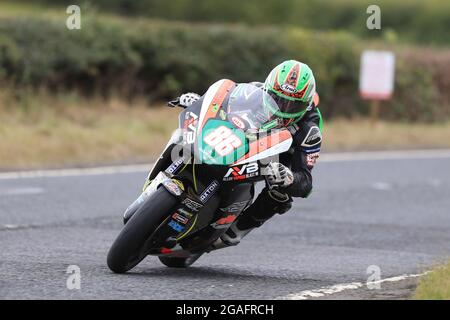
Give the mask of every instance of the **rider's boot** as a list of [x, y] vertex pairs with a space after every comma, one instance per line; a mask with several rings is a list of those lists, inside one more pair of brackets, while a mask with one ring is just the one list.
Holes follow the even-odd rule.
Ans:
[[253, 229], [261, 226], [266, 221], [276, 214], [282, 214], [286, 212], [291, 208], [292, 198], [288, 195], [274, 189], [270, 190], [265, 188], [252, 205], [247, 208], [242, 214], [221, 237], [221, 239], [225, 244], [230, 246], [238, 244], [244, 236], [245, 236]]

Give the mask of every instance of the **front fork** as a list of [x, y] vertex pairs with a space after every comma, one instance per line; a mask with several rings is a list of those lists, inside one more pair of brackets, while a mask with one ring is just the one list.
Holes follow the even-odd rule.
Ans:
[[139, 197], [127, 208], [123, 215], [123, 221], [125, 225], [128, 221], [139, 208], [143, 202], [155, 192], [160, 184], [167, 180], [171, 179], [161, 172], [151, 181], [147, 178], [143, 188], [143, 190]]

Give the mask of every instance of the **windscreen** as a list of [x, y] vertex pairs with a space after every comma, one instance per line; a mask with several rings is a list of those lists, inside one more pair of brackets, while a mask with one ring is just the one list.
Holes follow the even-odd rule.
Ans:
[[227, 109], [228, 120], [242, 129], [246, 130], [250, 129], [263, 130], [267, 128], [269, 123], [274, 122], [273, 112], [279, 109], [278, 108], [277, 104], [273, 98], [261, 88], [251, 84], [239, 84], [233, 91], [230, 96]]

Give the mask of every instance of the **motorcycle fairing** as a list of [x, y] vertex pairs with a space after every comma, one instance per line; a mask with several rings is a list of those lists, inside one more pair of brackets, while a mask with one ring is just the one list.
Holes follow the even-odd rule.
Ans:
[[263, 136], [254, 141], [249, 144], [249, 149], [247, 153], [236, 161], [233, 165], [240, 165], [264, 159], [285, 152], [289, 150], [292, 144], [293, 139], [291, 133], [287, 129], [283, 129], [278, 131], [273, 132], [268, 135]]
[[[233, 81], [225, 79], [213, 84], [207, 91], [199, 103], [195, 103], [180, 115], [180, 125], [188, 131], [187, 136], [197, 135], [193, 152], [199, 158], [199, 162], [211, 165], [238, 165], [256, 161], [288, 151], [293, 141], [291, 133], [285, 128], [268, 131], [259, 129], [258, 125], [262, 125], [259, 118], [254, 128], [237, 125], [250, 119], [243, 116], [247, 110], [253, 116], [249, 110], [262, 110], [262, 106], [255, 105], [258, 101], [262, 101], [266, 94], [261, 89], [249, 84], [242, 84], [236, 85]], [[264, 117], [263, 112], [257, 112], [256, 117]], [[193, 140], [188, 138], [187, 144], [191, 144]], [[229, 106], [234, 102], [233, 109]]]
[[[200, 160], [200, 162], [210, 165], [228, 165], [234, 163], [238, 159], [245, 156], [248, 151], [248, 140], [247, 140], [244, 132], [240, 129], [236, 128], [228, 121], [213, 119], [209, 119], [199, 134], [197, 141], [197, 148]], [[222, 139], [221, 134], [223, 137], [225, 133], [227, 136]]]
[[199, 118], [199, 128], [197, 134], [203, 129], [205, 125], [208, 120], [214, 118], [218, 115], [219, 109], [223, 107], [223, 103], [226, 98], [236, 86], [236, 83], [232, 81], [227, 79], [223, 79], [218, 81], [212, 85], [210, 87], [205, 94], [203, 99], [200, 113]]
[[[249, 174], [243, 169], [244, 165], [254, 163], [258, 166], [258, 161], [289, 150], [292, 143], [292, 134], [286, 129], [268, 131], [252, 126], [251, 130], [246, 130], [240, 121], [248, 121], [253, 114], [248, 112], [248, 117], [244, 117], [246, 110], [245, 102], [262, 93], [257, 91], [249, 93], [244, 85], [239, 85], [239, 90], [233, 93], [235, 99], [244, 105], [244, 109], [236, 111], [236, 106], [230, 108], [229, 102], [231, 94], [236, 87], [235, 83], [229, 80], [220, 80], [211, 86], [203, 97], [181, 113], [179, 118], [180, 132], [175, 133], [149, 177], [155, 177], [157, 172], [164, 167], [168, 180], [157, 184], [164, 186], [169, 192], [180, 199], [180, 204], [160, 226], [158, 233], [158, 245], [153, 246], [151, 254], [162, 255], [186, 254], [198, 250], [204, 250], [207, 244], [204, 240], [217, 238], [237, 217], [252, 198], [250, 191], [253, 185], [254, 178], [259, 178], [259, 174]], [[199, 188], [195, 187], [196, 195], [188, 195], [185, 189], [181, 191], [170, 179], [177, 179], [177, 171], [182, 168], [180, 159], [168, 161], [174, 145], [181, 141], [177, 137], [181, 137], [182, 144], [192, 146], [191, 153], [195, 160], [189, 164], [183, 175], [191, 175], [195, 179], [195, 167], [199, 168], [197, 175]], [[214, 193], [209, 200], [204, 202], [199, 198], [215, 179], [221, 185], [230, 168], [235, 168], [239, 178], [231, 180], [231, 187], [227, 187], [223, 193], [219, 190], [220, 196]], [[217, 149], [214, 140], [214, 136], [207, 138], [211, 133], [218, 129], [223, 130], [227, 135], [222, 141], [233, 135], [234, 138], [229, 141], [234, 147], [230, 153], [223, 153], [223, 149]], [[224, 211], [219, 209], [219, 200], [227, 196], [231, 197]], [[192, 207], [196, 202], [200, 207], [197, 211]], [[240, 209], [232, 213], [229, 208], [236, 208]], [[260, 110], [261, 106], [254, 106], [255, 110]], [[230, 121], [233, 117], [239, 117], [234, 121]], [[228, 188], [237, 189], [233, 193]]]

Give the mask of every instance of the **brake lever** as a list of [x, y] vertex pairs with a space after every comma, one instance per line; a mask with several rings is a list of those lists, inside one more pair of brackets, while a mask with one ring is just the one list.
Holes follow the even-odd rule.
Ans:
[[167, 106], [170, 107], [172, 107], [173, 108], [178, 106], [179, 100], [177, 100], [179, 99], [167, 102]]
[[266, 174], [265, 177], [266, 186], [269, 190], [269, 191], [273, 190], [275, 186], [269, 183], [267, 176]]
[[177, 99], [167, 102], [167, 106], [170, 107], [174, 108], [175, 107], [180, 107], [184, 109], [187, 107], [181, 105], [180, 103], [180, 99], [178, 97]]

